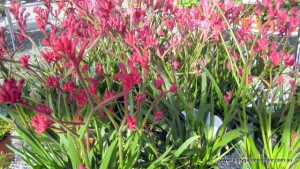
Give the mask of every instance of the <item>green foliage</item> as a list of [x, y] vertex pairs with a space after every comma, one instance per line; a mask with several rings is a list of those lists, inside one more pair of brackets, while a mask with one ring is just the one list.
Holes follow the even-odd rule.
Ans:
[[5, 9], [5, 7], [0, 7], [0, 14], [2, 14], [2, 17], [6, 16]]
[[13, 157], [13, 154], [9, 153], [3, 153], [1, 150], [0, 153], [0, 169], [4, 169], [8, 167], [13, 159], [14, 155]]
[[197, 0], [181, 0], [181, 4], [180, 5], [186, 8], [191, 8], [198, 4], [200, 2]]
[[13, 129], [11, 125], [11, 124], [7, 122], [1, 118], [0, 119], [0, 141], [4, 139], [8, 133], [9, 134], [12, 130]]

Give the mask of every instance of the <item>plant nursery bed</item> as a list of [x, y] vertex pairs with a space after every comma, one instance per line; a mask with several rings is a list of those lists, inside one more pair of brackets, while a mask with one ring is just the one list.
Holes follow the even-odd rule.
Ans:
[[[265, 1], [249, 8], [233, 0], [219, 1], [206, 0], [196, 1], [150, 0], [127, 1], [125, 9], [120, 0], [70, 1], [53, 2], [49, 0], [33, 5], [22, 5], [12, 0], [9, 7], [13, 20], [13, 35], [0, 26], [0, 107], [9, 114], [1, 117], [14, 127], [10, 140], [15, 157], [9, 168], [27, 169], [32, 168], [104, 169], [111, 168], [219, 168], [223, 169], [242, 168], [257, 169], [272, 168], [300, 168], [299, 154], [300, 144], [300, 94], [298, 90], [300, 79], [295, 68], [300, 64], [294, 59], [295, 47], [300, 41], [292, 33], [300, 23], [300, 11], [292, 4], [279, 0]], [[294, 160], [284, 163], [249, 162], [244, 158], [257, 159], [277, 158]], [[255, 30], [252, 21], [261, 19], [261, 13], [264, 17], [262, 23], [256, 23]]]

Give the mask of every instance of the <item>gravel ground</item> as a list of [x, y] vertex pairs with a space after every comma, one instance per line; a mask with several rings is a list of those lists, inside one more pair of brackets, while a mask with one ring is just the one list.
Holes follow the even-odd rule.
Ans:
[[[38, 45], [40, 44], [43, 37], [43, 34], [36, 28], [34, 20], [34, 14], [31, 14], [27, 23], [27, 29], [29, 33], [33, 38]], [[19, 155], [15, 155], [15, 159], [14, 160], [11, 164], [9, 168], [12, 169], [31, 169], [24, 162]], [[29, 40], [25, 40], [24, 44], [22, 46], [19, 50], [17, 54], [19, 56], [23, 56], [24, 54], [28, 54], [32, 52], [32, 46]], [[237, 169], [241, 168], [241, 164], [240, 164], [236, 162], [219, 162], [218, 165], [221, 169]], [[21, 149], [24, 142], [16, 139], [12, 139], [12, 145], [17, 148]], [[238, 154], [233, 152], [233, 153], [226, 156], [224, 158], [233, 159], [231, 158], [236, 159], [240, 158]], [[28, 11], [32, 10], [35, 5], [39, 5], [42, 3], [37, 3], [28, 5], [27, 6]], [[298, 38], [294, 37], [291, 40], [292, 44], [296, 44], [297, 43], [297, 39]], [[3, 18], [1, 22], [0, 20], [0, 26], [7, 26], [3, 20]], [[12, 133], [13, 137], [19, 135], [15, 132]], [[6, 36], [10, 37], [7, 30], [7, 32]], [[13, 29], [16, 30], [16, 28], [14, 25]], [[12, 47], [12, 45], [10, 42], [10, 47]], [[3, 115], [4, 112], [0, 111]]]
[[[14, 156], [14, 160], [12, 162], [9, 167], [9, 169], [30, 169], [32, 168], [28, 166], [23, 160], [20, 155], [16, 154]], [[26, 146], [24, 142], [17, 139], [15, 139], [13, 138], [14, 136], [18, 136], [18, 133], [15, 131], [13, 131], [12, 134], [12, 146], [13, 146], [18, 149], [21, 150], [23, 146]]]

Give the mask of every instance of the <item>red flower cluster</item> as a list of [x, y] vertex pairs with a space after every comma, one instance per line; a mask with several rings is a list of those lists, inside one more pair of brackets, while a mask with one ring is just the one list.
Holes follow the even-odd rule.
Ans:
[[54, 51], [50, 51], [46, 49], [45, 49], [41, 52], [44, 58], [45, 58], [48, 63], [50, 63], [52, 61], [57, 61], [61, 58], [58, 53]]
[[51, 115], [52, 111], [50, 108], [44, 105], [38, 104], [35, 108], [37, 109], [38, 113], [32, 118], [31, 122], [32, 126], [34, 126], [36, 131], [38, 134], [42, 134], [47, 128], [53, 124], [53, 121], [46, 117], [44, 114]]
[[97, 76], [103, 76], [104, 74], [103, 70], [102, 65], [101, 63], [97, 63], [96, 66], [96, 72]]
[[72, 81], [65, 83], [64, 86], [64, 90], [70, 92], [71, 93], [75, 93], [77, 89], [74, 83], [75, 82], [70, 82]]
[[171, 85], [170, 90], [169, 88], [169, 92], [173, 93], [177, 93], [177, 89], [176, 82], [173, 82]]
[[131, 61], [128, 61], [128, 65], [130, 69], [130, 73], [128, 73], [124, 64], [120, 63], [118, 65], [122, 72], [122, 74], [116, 74], [115, 73], [114, 78], [120, 79], [122, 83], [123, 89], [125, 91], [130, 91], [134, 85], [139, 84], [141, 82], [141, 78], [139, 74], [138, 76], [138, 70], [133, 64]]
[[155, 87], [161, 91], [162, 91], [162, 86], [164, 81], [160, 74], [159, 75], [158, 73], [157, 78], [155, 81]]
[[53, 124], [53, 122], [48, 118], [44, 115], [40, 113], [37, 113], [33, 118], [31, 121], [32, 126], [34, 126], [36, 131], [38, 134], [42, 134], [47, 128]]
[[154, 125], [157, 123], [157, 120], [161, 120], [163, 118], [163, 114], [164, 114], [163, 110], [156, 110], [154, 114], [153, 126]]
[[126, 115], [127, 125], [128, 129], [131, 130], [135, 130], [136, 126], [137, 118], [135, 117], [131, 117], [131, 115]]
[[22, 79], [20, 80], [18, 85], [17, 86], [17, 81], [13, 78], [8, 79], [10, 80], [5, 80], [3, 85], [0, 88], [0, 103], [18, 103], [22, 102], [21, 95], [23, 85], [24, 81], [24, 79]]
[[230, 101], [232, 97], [232, 92], [230, 91], [226, 91], [226, 95], [223, 96], [225, 102], [227, 105]]
[[103, 101], [107, 100], [115, 96], [115, 95], [116, 94], [111, 91], [107, 91], [103, 97], [103, 99], [102, 97]]
[[35, 8], [34, 6], [33, 12], [37, 14], [36, 17], [36, 24], [39, 29], [43, 32], [45, 33], [45, 29], [47, 24], [51, 24], [52, 23], [48, 22], [49, 11], [50, 10], [46, 9], [36, 6]]
[[134, 98], [138, 105], [140, 105], [143, 100], [147, 97], [147, 94], [138, 94], [138, 95], [134, 97]]
[[52, 110], [48, 107], [44, 105], [40, 104], [38, 104], [37, 106], [36, 104], [36, 109], [40, 112], [42, 112], [50, 115], [52, 112]]
[[53, 87], [58, 88], [59, 86], [59, 77], [49, 76], [46, 81], [46, 86], [51, 87]]
[[90, 85], [88, 87], [88, 91], [97, 98], [98, 98], [96, 88], [98, 85], [99, 84], [98, 79], [94, 78], [86, 78], [84, 79], [90, 83]]
[[19, 60], [21, 64], [22, 64], [24, 68], [29, 69], [30, 69], [29, 64], [28, 66], [28, 61], [30, 57], [30, 55], [25, 55], [21, 58], [19, 59], [21, 60]]
[[73, 93], [72, 95], [75, 100], [76, 100], [78, 104], [83, 105], [87, 104], [88, 102], [88, 97], [84, 90], [85, 89], [81, 89], [79, 93], [77, 94]]
[[[264, 0], [262, 1], [258, 1], [258, 2], [255, 9], [256, 15], [259, 17], [262, 13], [266, 13], [270, 21], [275, 21], [276, 25], [275, 29], [278, 30], [281, 35], [285, 35], [290, 36], [291, 33], [299, 26], [300, 22], [300, 17], [299, 19], [300, 14], [300, 10], [296, 6], [291, 8], [289, 12], [285, 9], [283, 8], [284, 0], [276, 0], [274, 4], [273, 1], [268, 0]], [[267, 31], [262, 31], [265, 32]]]
[[25, 39], [24, 35], [27, 35], [26, 28], [26, 21], [30, 14], [27, 12], [24, 16], [25, 9], [26, 11], [25, 7], [21, 7], [20, 3], [16, 3], [14, 0], [12, 1], [11, 2], [11, 6], [9, 8], [10, 12], [12, 13], [15, 18], [18, 29], [15, 33], [15, 34], [18, 39], [20, 44], [22, 44]]

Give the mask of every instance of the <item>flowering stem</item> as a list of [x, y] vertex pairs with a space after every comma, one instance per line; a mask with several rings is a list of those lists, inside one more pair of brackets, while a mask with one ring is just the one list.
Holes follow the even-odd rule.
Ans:
[[88, 154], [86, 150], [86, 148], [84, 144], [85, 140], [84, 138], [82, 139], [80, 139], [79, 144], [80, 142], [80, 146], [83, 151], [83, 156], [85, 163], [86, 167], [89, 169], [91, 168], [90, 165]]
[[67, 132], [63, 129], [51, 126], [48, 128], [50, 128], [60, 131], [64, 133], [65, 133]]
[[83, 139], [84, 136], [89, 124], [88, 122], [90, 121], [93, 116], [93, 113], [97, 111], [95, 110], [99, 110], [104, 109], [104, 106], [113, 100], [123, 96], [125, 94], [123, 93], [128, 93], [126, 92], [122, 92], [115, 95], [115, 96], [104, 101], [95, 106], [88, 114], [87, 120], [84, 126], [83, 127], [82, 132], [79, 136], [80, 139]]
[[[146, 126], [145, 125], [147, 121], [148, 117], [150, 114], [152, 110], [160, 99], [166, 94], [165, 92], [161, 92], [159, 96], [156, 98], [155, 99], [148, 110], [143, 122], [142, 121], [142, 126]], [[142, 129], [141, 127], [140, 131]]]
[[89, 130], [87, 130], [85, 137], [86, 148], [86, 152], [89, 152], [90, 148], [89, 139]]
[[46, 83], [45, 82], [40, 76], [37, 72], [31, 69], [30, 70], [42, 83]]
[[219, 34], [222, 40], [222, 44], [224, 45], [224, 48], [227, 54], [228, 58], [229, 62], [230, 60], [231, 65], [233, 65], [235, 69], [236, 70], [231, 72], [233, 72], [233, 75], [238, 85], [239, 85], [237, 76], [236, 72], [238, 72], [238, 69], [236, 64], [233, 64], [234, 62], [232, 58], [231, 59], [230, 54], [226, 46], [225, 41], [220, 32], [219, 33]]
[[[92, 96], [88, 90], [88, 89], [83, 78], [79, 68], [78, 66], [79, 65], [74, 62], [73, 63], [74, 67], [77, 74], [79, 78], [79, 79], [81, 82], [85, 92], [88, 97], [89, 101], [93, 106], [94, 108], [94, 103], [92, 97]], [[89, 124], [89, 121], [88, 122]]]
[[65, 121], [61, 121], [57, 120], [61, 123], [73, 125], [83, 125], [86, 123], [78, 122], [71, 122]]
[[106, 114], [110, 120], [113, 124], [116, 129], [118, 130], [119, 128], [118, 124], [116, 122], [112, 116], [110, 111], [104, 106], [103, 105], [103, 110], [104, 108], [105, 112], [108, 112]]
[[236, 45], [240, 55], [242, 59], [244, 58], [242, 50], [240, 46], [240, 44], [239, 44], [234, 32], [233, 31], [230, 24], [229, 23], [225, 15], [224, 14], [224, 13], [220, 7], [217, 2], [215, 4], [219, 12], [226, 23], [226, 24], [230, 31], [231, 35], [231, 36], [233, 39], [235, 43], [235, 45]]
[[255, 54], [253, 54], [254, 45], [255, 45], [258, 38], [260, 37], [261, 33], [261, 32], [264, 28], [270, 21], [269, 20], [261, 26], [261, 28], [254, 38], [250, 49], [251, 55], [251, 56], [255, 57]]
[[44, 56], [37, 45], [34, 41], [30, 36], [26, 34], [21, 34], [28, 39], [29, 39], [29, 40], [35, 48], [36, 49], [37, 49], [39, 55], [42, 56], [44, 62], [40, 62], [42, 63], [48, 67], [51, 71], [53, 74], [54, 72], [54, 70], [52, 69]]
[[[88, 119], [87, 117], [86, 123], [83, 128], [83, 131], [79, 138], [81, 141], [80, 140], [80, 145], [83, 151], [83, 153], [86, 163], [87, 168], [90, 168], [90, 166], [88, 154], [88, 149], [85, 149], [84, 142], [85, 139], [83, 138], [86, 133], [88, 126], [93, 116], [93, 108], [90, 113], [89, 111]], [[94, 108], [94, 103], [92, 99], [92, 97], [88, 90], [84, 80], [78, 66], [78, 64], [74, 63], [73, 63], [75, 70], [78, 75], [79, 79], [81, 82], [84, 89], [88, 97], [89, 101], [93, 106]]]
[[[118, 141], [119, 155], [119, 159], [120, 167], [123, 168], [123, 157], [122, 142], [122, 132], [120, 133], [119, 131], [118, 137]], [[125, 117], [124, 118], [125, 120]]]
[[122, 169], [123, 167], [123, 156], [122, 141], [122, 130], [125, 124], [126, 120], [126, 115], [128, 115], [128, 95], [126, 94], [124, 94], [124, 116], [121, 123], [119, 130], [118, 137], [119, 155], [120, 165]]

